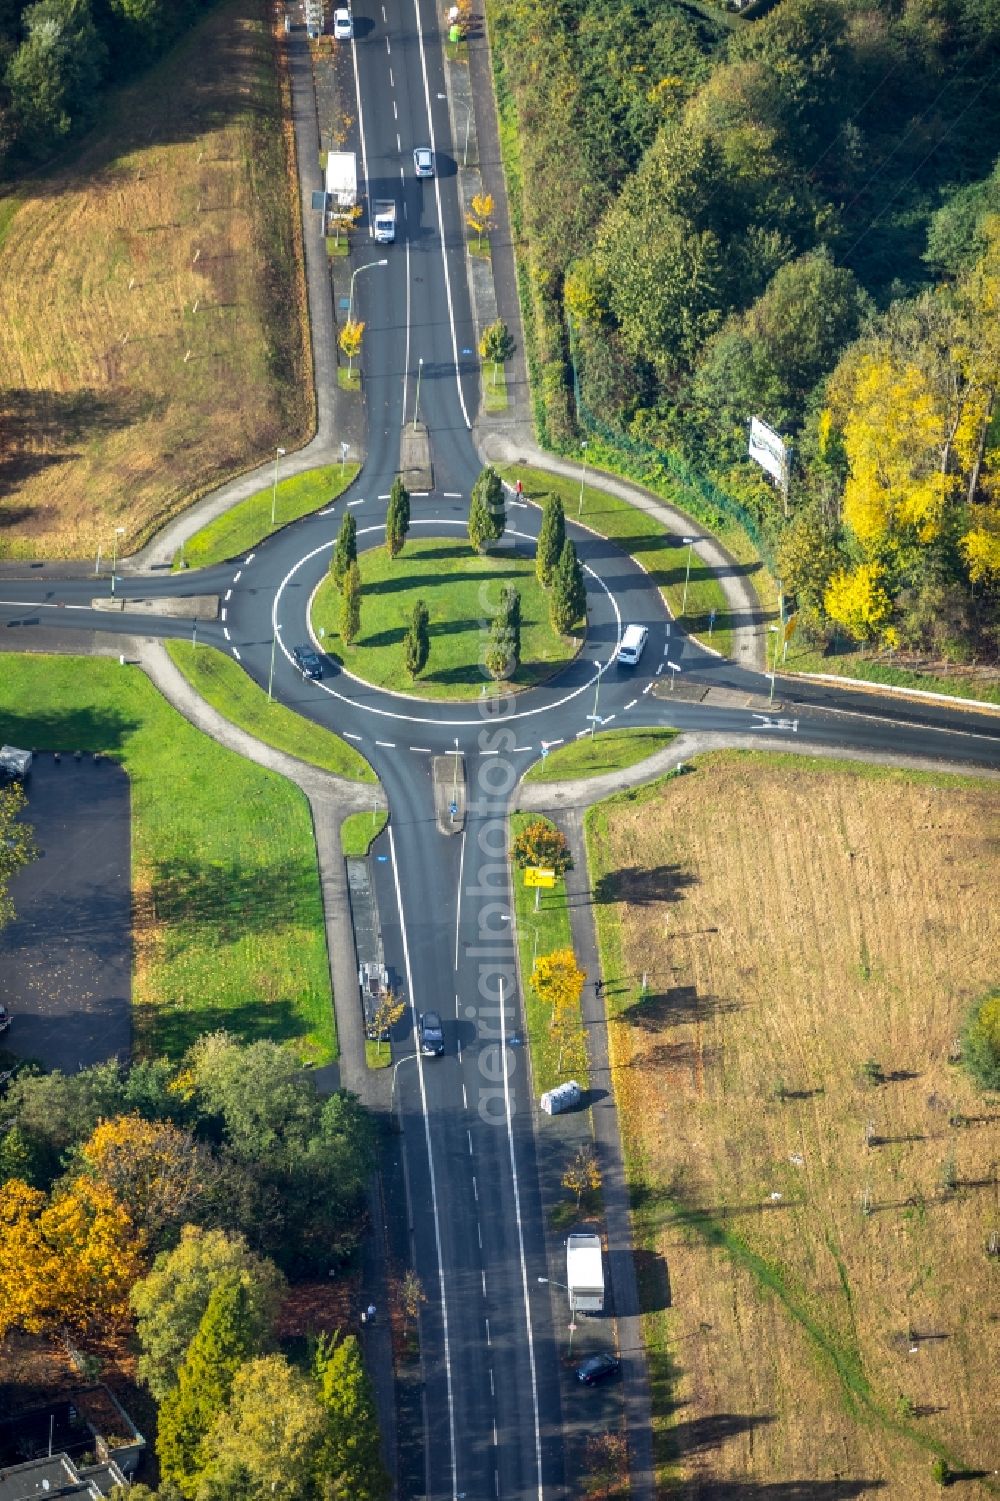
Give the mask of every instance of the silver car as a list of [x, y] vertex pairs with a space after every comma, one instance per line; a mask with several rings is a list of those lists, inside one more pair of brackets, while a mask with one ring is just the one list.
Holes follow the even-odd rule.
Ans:
[[434, 176], [435, 172], [434, 153], [429, 147], [416, 147], [413, 154], [415, 174], [419, 178], [430, 178]]

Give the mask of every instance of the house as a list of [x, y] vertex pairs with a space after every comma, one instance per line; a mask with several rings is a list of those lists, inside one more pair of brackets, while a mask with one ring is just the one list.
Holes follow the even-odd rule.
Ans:
[[112, 1461], [93, 1465], [76, 1464], [64, 1452], [34, 1459], [0, 1470], [0, 1501], [32, 1501], [43, 1495], [48, 1498], [78, 1498], [82, 1501], [96, 1501], [109, 1494], [113, 1487], [127, 1484], [125, 1473]]

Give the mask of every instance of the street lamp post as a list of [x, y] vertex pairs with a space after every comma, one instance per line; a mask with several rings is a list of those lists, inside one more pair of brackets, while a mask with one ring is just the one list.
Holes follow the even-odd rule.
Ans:
[[382, 258], [378, 260], [369, 262], [355, 269], [352, 273], [350, 281], [349, 302], [347, 320], [349, 324], [352, 320], [354, 288], [355, 279], [361, 272], [374, 267], [385, 267], [388, 263], [387, 258]]
[[275, 461], [272, 491], [271, 524], [272, 530], [275, 526], [276, 522], [276, 493], [278, 477], [278, 466], [280, 457], [285, 456], [286, 450], [280, 446], [275, 449]]
[[696, 539], [686, 537], [681, 540], [687, 545], [688, 549], [686, 572], [682, 603], [682, 617], [686, 612], [686, 605], [690, 575], [692, 556], [693, 544]]
[[[539, 1284], [550, 1284], [561, 1288], [570, 1293], [568, 1285], [562, 1283], [545, 1277], [539, 1276], [537, 1280]], [[576, 1323], [573, 1317], [574, 1310], [571, 1305], [570, 1309], [571, 1317], [571, 1321], [568, 1327], [570, 1336], [569, 1343], [569, 1351], [571, 1355], [572, 1350], [573, 1336], [576, 1330]]]
[[395, 1103], [396, 1081], [397, 1070], [404, 1063], [416, 1059], [418, 1055], [415, 1053], [406, 1055], [395, 1062], [392, 1066], [392, 1074], [390, 1096], [390, 1121], [394, 1120], [395, 1116]]
[[124, 535], [125, 531], [125, 527], [117, 527], [115, 530], [113, 546], [113, 556], [111, 576], [111, 595], [114, 596], [116, 587], [116, 577], [117, 557], [118, 537]]
[[420, 391], [422, 375], [423, 357], [418, 358], [418, 375], [416, 387], [415, 406], [413, 422], [413, 429], [416, 430], [418, 423]]
[[[464, 138], [463, 161], [462, 166], [467, 167], [467, 161], [471, 127], [471, 120], [472, 108], [471, 103], [465, 103], [459, 100], [466, 112], [466, 125]], [[448, 97], [447, 94], [438, 92], [436, 96], [438, 100], [446, 101]]]
[[587, 461], [587, 441], [582, 441], [581, 446], [583, 455], [578, 506], [578, 516], [582, 513], [582, 509], [584, 494], [584, 489]]

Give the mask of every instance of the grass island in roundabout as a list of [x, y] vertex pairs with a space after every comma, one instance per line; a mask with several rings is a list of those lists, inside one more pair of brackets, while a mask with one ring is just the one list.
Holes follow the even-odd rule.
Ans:
[[[479, 697], [484, 688], [508, 692], [542, 683], [575, 656], [582, 644], [584, 635], [560, 636], [549, 620], [549, 596], [535, 576], [533, 555], [515, 549], [506, 538], [487, 553], [478, 554], [466, 540], [437, 537], [413, 538], [411, 533], [400, 555], [390, 559], [384, 545], [358, 554], [362, 585], [361, 628], [352, 647], [340, 638], [340, 594], [328, 574], [313, 595], [310, 618], [312, 629], [324, 650], [353, 674], [376, 687], [432, 699], [469, 699]], [[521, 662], [510, 682], [495, 685], [483, 665], [489, 624], [496, 613], [505, 584], [517, 588], [521, 596]], [[404, 662], [404, 639], [416, 601], [423, 600], [429, 614], [430, 653], [424, 670], [412, 679]]]

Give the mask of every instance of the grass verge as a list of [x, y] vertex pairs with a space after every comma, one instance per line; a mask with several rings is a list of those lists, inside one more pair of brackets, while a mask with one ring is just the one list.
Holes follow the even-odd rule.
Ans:
[[272, 525], [272, 487], [268, 486], [239, 503], [195, 533], [180, 549], [174, 560], [175, 569], [185, 561], [190, 568], [206, 567], [242, 554], [279, 528], [336, 500], [353, 482], [359, 471], [359, 464], [325, 466], [279, 481], [274, 500], [274, 521]]
[[266, 744], [330, 773], [356, 781], [373, 783], [377, 780], [374, 772], [363, 756], [334, 733], [306, 719], [274, 700], [269, 700], [266, 694], [233, 659], [212, 648], [174, 640], [165, 643], [167, 651], [174, 663], [205, 700], [228, 720]]
[[671, 742], [678, 734], [675, 730], [656, 727], [642, 727], [634, 729], [610, 732], [600, 732], [593, 736], [588, 735], [554, 750], [533, 765], [523, 778], [525, 782], [552, 782], [585, 777], [594, 777], [630, 767], [646, 759]]
[[[589, 1082], [585, 1037], [579, 1008], [569, 1017], [562, 1040], [551, 1028], [552, 1011], [534, 992], [530, 980], [536, 958], [561, 948], [572, 948], [571, 927], [564, 879], [559, 879], [553, 888], [538, 890], [538, 909], [535, 908], [536, 891], [525, 887], [523, 873], [515, 868], [512, 873], [521, 985], [535, 1091], [539, 1094], [573, 1077], [586, 1089]], [[516, 837], [526, 824], [537, 820], [540, 815], [516, 813], [511, 818], [511, 838]]]
[[827, 656], [822, 650], [796, 645], [794, 636], [788, 650], [787, 660], [778, 666], [781, 673], [821, 673], [849, 677], [873, 683], [933, 692], [957, 698], [965, 698], [1000, 704], [1000, 679], [995, 672], [986, 677], [980, 669], [957, 667], [951, 670], [925, 671], [896, 665], [889, 661], [878, 661], [855, 650]]
[[387, 1042], [379, 1043], [367, 1038], [365, 1042], [366, 1066], [371, 1070], [385, 1069], [391, 1066], [392, 1060], [391, 1045]]
[[0, 251], [0, 392], [0, 421], [6, 436], [0, 460], [0, 488], [10, 502], [0, 538], [9, 557], [91, 557], [125, 524], [124, 548], [131, 552], [195, 498], [267, 458], [279, 443], [293, 449], [306, 440], [314, 420], [291, 119], [283, 104], [288, 79], [272, 13], [262, 0], [222, 0], [158, 64], [102, 101], [99, 127], [53, 166], [19, 185], [20, 206], [7, 221]]
[[323, 909], [311, 818], [305, 798], [291, 783], [220, 746], [191, 726], [138, 671], [106, 659], [5, 655], [0, 680], [0, 714], [5, 738], [43, 750], [99, 751], [122, 763], [130, 777], [134, 922], [133, 1033], [137, 1052], [177, 1057], [202, 1033], [223, 1027], [246, 1040], [267, 1037], [294, 1042], [308, 1062], [322, 1065], [335, 1055], [336, 1047]]
[[361, 373], [359, 367], [349, 367], [338, 366], [337, 372], [338, 386], [345, 391], [358, 392], [361, 387]]
[[343, 821], [341, 827], [341, 847], [345, 858], [363, 858], [367, 855], [371, 845], [384, 829], [388, 821], [388, 811], [381, 809], [375, 809], [370, 813], [366, 811], [349, 814]]
[[485, 411], [492, 414], [504, 412], [508, 409], [508, 400], [505, 369], [501, 362], [493, 363], [490, 375], [486, 378], [486, 365], [483, 366], [482, 383], [483, 406]]
[[588, 482], [583, 485], [583, 504], [580, 508], [580, 481], [519, 464], [499, 464], [496, 469], [511, 485], [521, 479], [526, 496], [540, 505], [548, 494], [560, 497], [568, 519], [579, 521], [618, 544], [648, 571], [677, 620], [683, 622], [685, 629], [727, 656], [732, 651], [733, 633], [726, 599], [715, 573], [692, 554], [687, 593], [687, 609], [683, 609], [688, 552], [678, 537], [645, 512]]
[[[751, 1462], [758, 1487], [821, 1487], [834, 1468], [858, 1477], [878, 1475], [892, 1494], [929, 1498], [932, 1459], [963, 1473], [994, 1469], [995, 1415], [978, 1404], [989, 1358], [980, 1334], [991, 1269], [982, 1248], [996, 1209], [978, 1184], [992, 1184], [987, 1136], [964, 1122], [983, 1119], [983, 1100], [948, 1060], [971, 994], [987, 989], [1000, 933], [987, 849], [996, 784], [876, 766], [834, 766], [817, 758], [719, 752], [694, 761], [692, 773], [618, 795], [589, 810], [586, 835], [609, 1022], [609, 1045], [632, 1197], [645, 1323], [655, 1390], [654, 1433], [661, 1481], [683, 1482], [699, 1470], [697, 1435], [720, 1411], [745, 1415], [715, 1446], [712, 1475], [719, 1487], [742, 1484]], [[867, 1083], [862, 1064], [881, 1059], [884, 1083]], [[954, 903], [954, 863], [970, 876]], [[669, 1285], [688, 1289], [665, 1315]], [[923, 1331], [948, 1331], [948, 1339], [923, 1341]]]
[[[399, 557], [391, 560], [383, 546], [359, 554], [362, 583], [361, 631], [355, 644], [347, 648], [339, 638], [340, 597], [330, 578], [323, 581], [314, 597], [311, 620], [314, 630], [325, 632], [324, 643], [331, 652], [335, 641], [345, 668], [378, 687], [434, 699], [469, 699], [497, 689], [481, 664], [491, 612], [499, 606], [501, 586], [509, 583], [521, 591], [522, 627], [522, 661], [511, 683], [503, 685], [504, 691], [531, 686], [545, 679], [572, 658], [581, 644], [577, 638], [557, 636], [549, 622], [547, 595], [535, 578], [533, 558], [516, 554], [510, 545], [481, 556], [465, 541], [437, 538], [413, 539], [411, 535]], [[421, 598], [430, 614], [430, 656], [423, 673], [413, 682], [405, 668], [403, 644], [413, 606]]]

